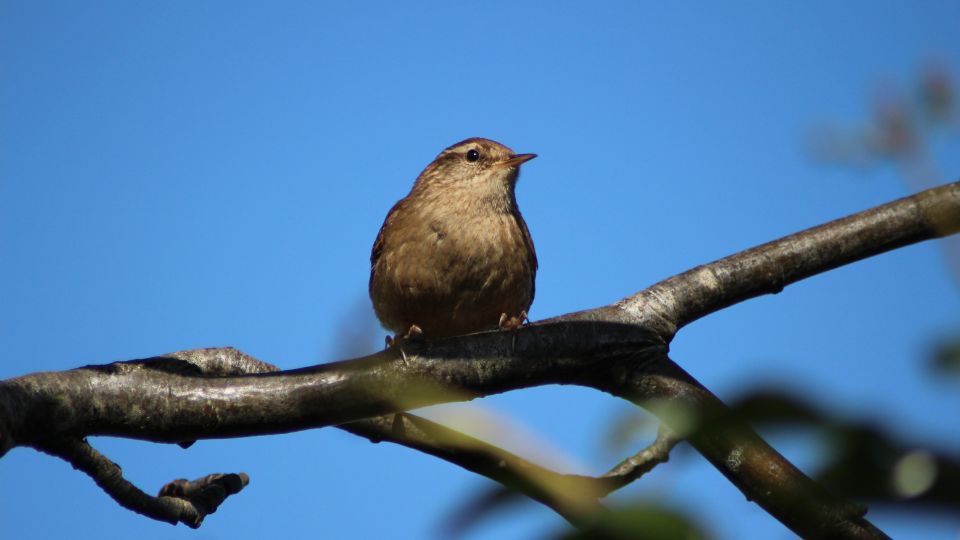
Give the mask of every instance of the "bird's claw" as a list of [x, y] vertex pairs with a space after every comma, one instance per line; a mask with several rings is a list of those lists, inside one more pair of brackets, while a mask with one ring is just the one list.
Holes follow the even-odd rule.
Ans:
[[386, 349], [396, 348], [399, 351], [401, 359], [406, 365], [407, 362], [407, 357], [402, 347], [405, 342], [412, 341], [419, 339], [423, 336], [423, 332], [421, 328], [415, 324], [413, 324], [404, 335], [396, 335], [392, 336], [388, 335], [385, 337]]
[[501, 314], [498, 324], [498, 328], [501, 330], [514, 330], [523, 326], [528, 320], [528, 313], [523, 309], [518, 316], [509, 316], [505, 313]]
[[403, 337], [404, 340], [414, 340], [422, 337], [423, 333], [422, 329], [418, 326], [416, 324], [412, 324], [405, 335]]

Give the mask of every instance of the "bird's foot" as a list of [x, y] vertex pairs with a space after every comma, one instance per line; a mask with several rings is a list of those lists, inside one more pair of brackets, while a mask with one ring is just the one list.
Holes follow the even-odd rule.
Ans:
[[498, 326], [500, 330], [514, 330], [523, 326], [528, 320], [527, 312], [523, 309], [518, 316], [509, 316], [505, 313], [502, 313], [499, 320]]
[[397, 347], [408, 341], [414, 341], [419, 339], [423, 336], [423, 332], [421, 328], [415, 324], [413, 323], [404, 335], [397, 334], [392, 336], [389, 335], [385, 336], [385, 341], [386, 349]]
[[412, 324], [405, 335], [403, 337], [404, 340], [415, 340], [420, 338], [423, 336], [423, 332], [421, 328], [415, 324]]
[[386, 336], [385, 340], [386, 344], [386, 349], [397, 348], [400, 354], [402, 360], [406, 365], [407, 361], [407, 358], [402, 346], [406, 342], [418, 340], [423, 336], [423, 332], [421, 328], [415, 324], [413, 324], [404, 335]]

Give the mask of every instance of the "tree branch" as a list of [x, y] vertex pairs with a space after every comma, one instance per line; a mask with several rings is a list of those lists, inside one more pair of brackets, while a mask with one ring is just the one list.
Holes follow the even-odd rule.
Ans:
[[389, 441], [435, 456], [502, 484], [507, 489], [519, 492], [547, 506], [576, 526], [586, 526], [597, 518], [606, 509], [599, 503], [600, 499], [638, 479], [659, 464], [668, 461], [670, 450], [680, 442], [667, 428], [661, 428], [655, 441], [643, 450], [625, 460], [603, 475], [598, 477], [558, 473], [540, 466], [493, 445], [420, 417], [403, 413], [382, 416], [341, 425], [340, 429], [366, 438], [375, 443]]
[[96, 484], [122, 506], [147, 517], [173, 524], [181, 522], [193, 528], [199, 527], [206, 515], [213, 513], [227, 497], [240, 491], [248, 484], [249, 478], [244, 474], [214, 474], [192, 482], [177, 480], [165, 486], [157, 497], [146, 494], [124, 478], [120, 467], [98, 452], [84, 440], [64, 437], [34, 444], [35, 448], [63, 459], [92, 478]]
[[364, 437], [374, 442], [389, 441], [438, 457], [470, 471], [492, 479], [509, 489], [517, 491], [549, 507], [574, 525], [581, 526], [589, 522], [605, 510], [598, 500], [607, 494], [602, 483], [591, 477], [558, 473], [540, 466], [495, 446], [420, 417], [407, 414], [395, 414], [368, 419], [337, 426], [346, 431]]
[[[600, 389], [650, 409], [695, 447], [749, 497], [802, 537], [880, 538], [885, 537], [862, 517], [859, 509], [828, 495], [728, 412], [724, 404], [666, 356], [667, 345], [679, 327], [714, 311], [756, 295], [780, 291], [787, 284], [862, 258], [960, 229], [960, 184], [953, 183], [784, 238], [675, 276], [616, 304], [552, 319], [510, 332], [492, 332], [404, 345], [404, 361], [396, 348], [363, 358], [284, 372], [209, 377], [179, 372], [177, 357], [87, 367], [64, 372], [35, 374], [0, 382], [0, 455], [14, 445], [38, 446], [52, 436], [112, 435], [164, 442], [277, 433], [334, 425], [441, 402], [456, 401], [542, 384], [576, 384]], [[229, 349], [191, 351], [180, 355], [215, 356], [226, 366], [234, 360]]]
[[765, 294], [776, 294], [788, 285], [831, 269], [917, 242], [947, 236], [960, 231], [960, 182], [954, 182], [800, 232], [695, 268], [667, 279], [597, 312], [593, 317], [624, 322], [630, 321], [657, 332], [668, 341], [682, 327], [704, 316], [734, 304]]
[[[384, 415], [340, 425], [335, 427], [377, 443], [387, 441], [435, 456], [490, 479], [546, 505], [577, 527], [586, 525], [604, 511], [599, 499], [637, 479], [660, 463], [667, 461], [670, 450], [680, 441], [661, 428], [656, 442], [599, 478], [558, 473], [535, 464], [493, 445], [420, 417], [406, 413]], [[136, 361], [139, 365], [187, 375], [224, 376], [277, 372], [279, 368], [230, 347], [219, 349], [205, 349], [175, 352], [159, 358]], [[176, 480], [166, 485], [159, 494], [187, 498], [203, 490], [211, 480], [217, 480], [224, 475], [211, 475], [197, 481]], [[153, 517], [139, 500], [121, 494], [114, 499], [123, 498], [140, 513]], [[240, 472], [245, 486], [249, 478]]]
[[681, 440], [668, 428], [662, 425], [658, 430], [655, 441], [639, 452], [623, 461], [599, 478], [606, 484], [607, 494], [631, 483], [650, 471], [657, 465], [668, 461], [670, 452]]
[[[533, 463], [503, 449], [421, 417], [407, 413], [379, 416], [343, 424], [335, 427], [377, 443], [387, 441], [435, 456], [499, 483], [508, 489], [517, 491], [547, 506], [576, 526], [585, 526], [605, 510], [598, 500], [639, 478], [659, 464], [668, 461], [670, 450], [681, 441], [666, 428], [661, 427], [654, 443], [619, 464], [601, 477], [561, 474]], [[227, 376], [280, 371], [277, 367], [232, 348], [177, 352], [155, 361], [166, 362], [171, 359], [188, 363], [205, 375]], [[189, 368], [177, 368], [172, 361], [168, 366], [174, 371], [189, 372]]]

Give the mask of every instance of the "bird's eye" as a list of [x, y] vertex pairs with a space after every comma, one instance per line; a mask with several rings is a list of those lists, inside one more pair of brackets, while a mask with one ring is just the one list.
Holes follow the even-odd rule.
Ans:
[[475, 149], [471, 149], [466, 153], [466, 157], [467, 161], [471, 162], [475, 162], [479, 160], [480, 156], [480, 153]]

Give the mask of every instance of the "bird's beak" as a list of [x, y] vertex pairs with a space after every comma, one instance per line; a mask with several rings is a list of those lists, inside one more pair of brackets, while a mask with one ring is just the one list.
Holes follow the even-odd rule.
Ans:
[[502, 162], [502, 165], [506, 167], [517, 167], [522, 164], [532, 159], [537, 157], [537, 154], [527, 153], [529, 154], [516, 154], [512, 155], [506, 160]]

